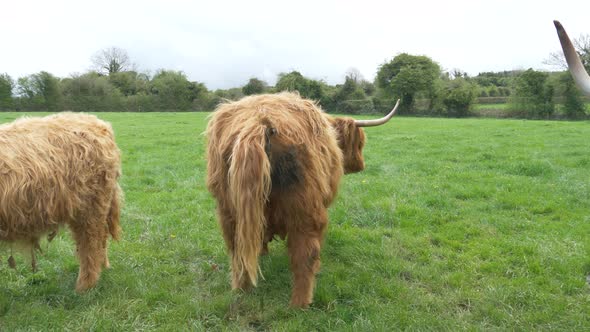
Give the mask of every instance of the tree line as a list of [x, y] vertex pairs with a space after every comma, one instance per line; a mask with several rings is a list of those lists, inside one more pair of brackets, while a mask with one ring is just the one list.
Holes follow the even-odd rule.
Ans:
[[[163, 69], [151, 75], [137, 71], [124, 50], [113, 48], [99, 51], [92, 58], [94, 70], [61, 79], [45, 71], [14, 79], [7, 74], [0, 74], [0, 110], [15, 111], [57, 111], [66, 110], [91, 112], [112, 111], [146, 112], [157, 111], [211, 111], [223, 100], [235, 100], [247, 95], [285, 91], [298, 91], [303, 97], [315, 100], [328, 112], [355, 114], [380, 113], [388, 111], [397, 99], [401, 99], [400, 114], [460, 117], [474, 115], [473, 110], [477, 102], [507, 102], [506, 112], [502, 115], [527, 118], [584, 118], [588, 117], [585, 101], [575, 86], [568, 70], [551, 73], [529, 70], [480, 73], [472, 77], [459, 70], [445, 71], [432, 59], [426, 56], [401, 53], [379, 66], [374, 81], [368, 81], [355, 69], [350, 69], [341, 84], [330, 85], [323, 81], [306, 77], [297, 71], [279, 74], [275, 86], [270, 86], [261, 79], [252, 78], [241, 87], [226, 89], [209, 90], [203, 83], [190, 81], [183, 72]], [[586, 67], [590, 70], [590, 51], [582, 45], [580, 54]]]

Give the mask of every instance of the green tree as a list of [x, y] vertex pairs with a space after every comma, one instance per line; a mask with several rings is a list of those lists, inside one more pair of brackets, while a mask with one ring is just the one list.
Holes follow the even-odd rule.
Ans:
[[246, 95], [260, 94], [265, 92], [267, 86], [266, 82], [263, 81], [256, 78], [250, 78], [247, 84], [242, 87], [242, 92]]
[[574, 80], [569, 71], [565, 71], [559, 75], [559, 79], [560, 87], [564, 90], [560, 93], [564, 96], [564, 102], [563, 107], [566, 117], [574, 119], [584, 117], [586, 110], [584, 100], [580, 91], [575, 84]]
[[226, 100], [238, 100], [245, 96], [241, 88], [232, 88], [226, 90], [222, 89], [218, 89], [214, 91], [207, 91], [202, 97], [197, 100], [193, 106], [194, 109], [198, 111], [211, 111], [215, 109], [218, 105]]
[[352, 77], [346, 75], [345, 81], [338, 89], [335, 96], [336, 101], [353, 100], [359, 100], [366, 99], [367, 97], [364, 90], [362, 88]]
[[278, 91], [298, 91], [301, 96], [305, 98], [316, 100], [322, 100], [324, 97], [323, 86], [321, 82], [314, 80], [306, 78], [300, 73], [296, 71], [293, 71], [289, 73], [280, 73], [275, 89]]
[[367, 96], [372, 96], [375, 94], [376, 90], [376, 88], [374, 84], [370, 82], [365, 80], [361, 80], [359, 84]]
[[123, 72], [115, 72], [109, 75], [109, 80], [113, 86], [119, 89], [119, 90], [123, 95], [128, 96], [135, 95], [139, 93], [147, 93], [149, 90], [149, 78], [147, 74], [139, 73], [132, 71], [125, 71]]
[[41, 72], [24, 77], [22, 77], [17, 80], [18, 84], [17, 90], [21, 98], [23, 108], [33, 110], [37, 110], [56, 111], [61, 109], [61, 103], [62, 97], [59, 85], [59, 79], [47, 72], [41, 70]]
[[206, 87], [204, 83], [196, 82], [191, 82], [189, 89], [191, 92], [190, 98], [192, 99], [192, 109], [198, 111], [211, 111], [213, 108], [210, 107], [211, 101], [211, 95]]
[[475, 100], [477, 95], [477, 86], [461, 76], [455, 76], [456, 78], [447, 82], [443, 92], [443, 97], [442, 101], [445, 106], [447, 114], [451, 116], [463, 117], [469, 115], [469, 111]]
[[12, 97], [14, 86], [14, 81], [9, 75], [5, 73], [6, 74], [0, 74], [0, 110], [9, 110], [13, 108], [13, 95]]
[[553, 85], [548, 83], [548, 74], [530, 69], [528, 69], [520, 74], [515, 81], [514, 93], [510, 99], [510, 109], [513, 114], [530, 118], [548, 118], [554, 111], [554, 104], [552, 100], [554, 88]]
[[384, 91], [385, 95], [390, 97], [397, 96], [401, 98], [401, 111], [411, 112], [413, 107], [416, 94], [423, 91], [429, 98], [434, 96], [436, 87], [435, 83], [441, 74], [440, 66], [428, 57], [411, 55], [406, 53], [402, 53], [393, 58], [392, 60], [381, 65], [378, 70], [376, 80], [376, 85]]
[[489, 96], [492, 97], [496, 97], [500, 95], [500, 92], [497, 86], [493, 85], [492, 84], [489, 88]]
[[372, 100], [368, 99], [364, 89], [361, 85], [362, 80], [357, 76], [349, 74], [346, 75], [344, 84], [338, 86], [331, 100], [334, 110], [340, 113], [360, 114], [365, 113], [369, 113], [374, 111], [374, 106]]
[[193, 100], [196, 99], [201, 89], [197, 84], [189, 81], [184, 73], [180, 71], [161, 70], [156, 73], [151, 82], [151, 93], [155, 95], [159, 106], [161, 110], [170, 110], [181, 111], [190, 109]]
[[236, 100], [238, 100], [245, 96], [241, 88], [231, 88], [229, 89], [218, 89], [213, 92], [215, 96], [216, 96], [221, 99]]
[[511, 70], [513, 71], [491, 72], [481, 72], [476, 76], [472, 78], [478, 85], [485, 87], [508, 87], [512, 85], [515, 79], [522, 71], [520, 70]]
[[75, 111], [93, 111], [97, 112], [108, 111], [120, 111], [124, 109], [124, 99], [119, 89], [112, 84], [110, 78], [102, 75], [96, 72], [89, 72], [82, 75], [75, 75], [70, 78], [63, 79], [61, 82], [61, 89], [63, 93], [65, 106], [69, 109]]
[[501, 96], [510, 96], [512, 91], [510, 88], [506, 87], [499, 87], [498, 89], [500, 97]]

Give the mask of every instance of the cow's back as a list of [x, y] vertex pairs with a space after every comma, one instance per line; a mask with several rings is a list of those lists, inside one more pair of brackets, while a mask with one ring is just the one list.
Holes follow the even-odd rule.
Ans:
[[207, 129], [208, 143], [207, 151], [208, 163], [208, 187], [218, 199], [228, 190], [226, 177], [228, 173], [229, 163], [235, 143], [240, 140], [244, 133], [253, 130], [263, 130], [267, 136], [265, 148], [271, 164], [272, 190], [274, 194], [292, 192], [301, 186], [310, 186], [321, 195], [321, 202], [327, 205], [333, 200], [342, 171], [342, 153], [338, 146], [335, 133], [328, 120], [328, 116], [314, 103], [292, 93], [279, 93], [281, 94], [249, 96], [239, 101], [220, 105], [212, 116]]
[[91, 210], [97, 195], [111, 195], [120, 174], [120, 153], [114, 140], [114, 136], [111, 125], [91, 115], [66, 112], [41, 118], [22, 118], [0, 127], [0, 184], [2, 199], [0, 205], [0, 221], [5, 232], [16, 238], [21, 234], [43, 233], [54, 228], [57, 224], [82, 216], [87, 210]]

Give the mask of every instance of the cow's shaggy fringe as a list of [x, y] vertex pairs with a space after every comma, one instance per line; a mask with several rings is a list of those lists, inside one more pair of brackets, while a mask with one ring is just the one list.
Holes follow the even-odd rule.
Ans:
[[119, 215], [121, 192], [117, 182], [121, 172], [120, 153], [115, 141], [111, 125], [91, 115], [65, 112], [41, 118], [21, 118], [11, 123], [0, 126], [0, 240], [11, 243], [23, 243], [31, 248], [34, 269], [34, 251], [43, 235], [56, 232], [60, 226], [67, 224], [71, 230], [76, 244], [80, 267], [76, 290], [83, 291], [94, 286], [98, 280], [102, 265], [108, 268], [107, 245], [108, 233], [116, 240], [120, 236]]
[[364, 141], [362, 130], [354, 126], [354, 120], [346, 118], [333, 118], [322, 111], [316, 104], [292, 93], [246, 97], [239, 101], [220, 105], [211, 118], [207, 129], [208, 187], [218, 202], [218, 217], [231, 258], [233, 288], [248, 289], [257, 283], [258, 255], [267, 251], [267, 243], [276, 235], [287, 239], [294, 281], [291, 305], [304, 307], [311, 303], [316, 272], [319, 268], [319, 258], [320, 248], [328, 220], [327, 208], [336, 196], [339, 180], [344, 172], [359, 171], [364, 168], [361, 151]]

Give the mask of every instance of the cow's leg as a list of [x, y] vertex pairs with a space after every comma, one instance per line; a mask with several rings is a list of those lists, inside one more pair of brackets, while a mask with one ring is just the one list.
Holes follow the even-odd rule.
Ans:
[[276, 226], [274, 225], [276, 217], [273, 214], [273, 210], [274, 212], [272, 201], [273, 203], [273, 197], [267, 202], [267, 206], [265, 210], [265, 216], [266, 226], [263, 238], [261, 251], [260, 252], [260, 256], [268, 255], [269, 251], [268, 244], [272, 241], [275, 234]]
[[224, 208], [220, 204], [217, 209], [219, 223], [222, 230], [223, 236], [228, 252], [233, 256], [234, 245], [235, 233], [235, 219], [228, 209]]
[[35, 250], [33, 247], [31, 250], [31, 262], [32, 270], [33, 272], [37, 272], [37, 268], [36, 259]]
[[95, 286], [99, 278], [101, 270], [101, 265], [106, 262], [106, 248], [105, 244], [108, 234], [106, 223], [106, 214], [99, 218], [95, 217], [89, 217], [86, 222], [75, 223], [70, 224], [76, 244], [77, 248], [80, 265], [78, 278], [75, 291], [82, 292]]
[[35, 236], [33, 236], [30, 241], [31, 245], [30, 247], [31, 253], [31, 262], [32, 270], [33, 272], [37, 272], [36, 250], [39, 250], [41, 252], [40, 244], [39, 243], [39, 238]]
[[294, 307], [306, 308], [312, 302], [315, 283], [315, 274], [319, 271], [320, 265], [320, 251], [324, 233], [327, 223], [326, 211], [320, 212], [320, 217], [316, 216], [311, 220], [312, 222], [307, 229], [294, 230], [289, 232], [287, 238], [291, 269], [293, 276], [293, 286], [290, 304]]
[[[267, 229], [264, 236], [263, 240], [262, 247], [260, 254], [261, 256], [266, 255], [269, 253], [268, 244], [270, 242], [273, 240], [273, 236], [272, 231], [273, 230]], [[269, 220], [268, 218], [265, 220]]]
[[103, 246], [104, 256], [103, 267], [107, 269], [110, 269], [111, 266], [108, 257], [108, 241], [107, 243], [108, 238], [108, 234], [105, 233], [106, 237], [103, 240]]
[[225, 243], [229, 254], [230, 254], [232, 283], [232, 289], [239, 289], [246, 290], [250, 289], [252, 285], [248, 276], [247, 272], [239, 270], [240, 263], [234, 255], [235, 243], [235, 218], [228, 209], [224, 208], [220, 202], [217, 210], [219, 223], [221, 227]]

